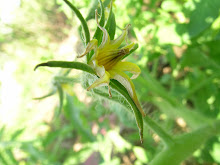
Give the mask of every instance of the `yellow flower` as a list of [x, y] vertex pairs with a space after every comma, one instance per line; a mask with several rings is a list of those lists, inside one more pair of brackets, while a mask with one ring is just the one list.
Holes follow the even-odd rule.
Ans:
[[[130, 62], [121, 61], [125, 55], [127, 55], [133, 47], [134, 43], [127, 44], [126, 46], [119, 48], [122, 43], [125, 39], [127, 35], [128, 31], [129, 25], [126, 26], [122, 33], [118, 38], [114, 40], [110, 40], [109, 34], [108, 34], [107, 30], [99, 25], [98, 20], [98, 14], [96, 10], [96, 21], [98, 26], [103, 32], [103, 37], [100, 46], [98, 46], [98, 42], [97, 39], [94, 39], [89, 42], [85, 51], [82, 55], [81, 55], [77, 57], [82, 57], [84, 56], [92, 50], [94, 50], [94, 54], [91, 59], [91, 61], [89, 64], [95, 71], [99, 78], [90, 86], [86, 89], [88, 90], [92, 89], [98, 86], [108, 85], [109, 93], [110, 98], [112, 96], [109, 84], [110, 80], [110, 79], [114, 79], [120, 82], [126, 89], [136, 105], [143, 116], [145, 116], [145, 114], [137, 98], [134, 85], [131, 79], [138, 77], [141, 71], [139, 67], [135, 64]], [[127, 75], [123, 71], [128, 71], [132, 73], [133, 75], [131, 78]]]

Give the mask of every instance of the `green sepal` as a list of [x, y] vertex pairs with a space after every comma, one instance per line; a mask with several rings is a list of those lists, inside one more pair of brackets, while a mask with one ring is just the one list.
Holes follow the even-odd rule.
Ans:
[[128, 54], [123, 57], [123, 59], [130, 55], [132, 53], [139, 47], [137, 43], [135, 44], [134, 44], [133, 48], [131, 50]]
[[88, 73], [95, 74], [94, 70], [88, 65], [84, 63], [79, 62], [75, 62], [61, 61], [49, 61], [45, 63], [38, 64], [34, 69], [35, 70], [39, 67], [43, 66], [52, 67], [68, 68], [76, 69], [88, 72]]
[[126, 100], [131, 107], [132, 111], [133, 110], [135, 116], [137, 127], [138, 125], [140, 140], [142, 144], [143, 142], [143, 120], [142, 115], [139, 110], [138, 108], [128, 93], [125, 87], [120, 83], [116, 80], [112, 79], [110, 82], [110, 86], [114, 89], [118, 91]]

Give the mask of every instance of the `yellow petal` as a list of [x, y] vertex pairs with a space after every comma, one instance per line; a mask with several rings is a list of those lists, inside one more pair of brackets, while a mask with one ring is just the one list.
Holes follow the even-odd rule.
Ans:
[[109, 96], [112, 97], [112, 94], [111, 93], [109, 84], [110, 80], [110, 74], [106, 71], [104, 75], [96, 80], [91, 86], [86, 89], [89, 90], [99, 86], [106, 86], [107, 84], [108, 88]]
[[133, 100], [139, 110], [143, 117], [144, 115], [145, 117], [145, 114], [140, 104], [136, 95], [136, 93], [134, 85], [130, 78], [123, 72], [118, 70], [110, 70], [109, 72], [112, 79], [115, 79], [121, 83], [127, 90], [130, 96]]
[[138, 77], [141, 72], [140, 68], [135, 64], [130, 62], [118, 62], [112, 69], [114, 70], [127, 71], [132, 73], [134, 75], [130, 78], [133, 79], [134, 79]]
[[103, 77], [105, 73], [105, 69], [104, 66], [100, 65], [102, 66], [99, 65], [96, 59], [95, 59], [93, 60], [92, 60], [91, 64], [90, 64], [95, 71], [96, 73], [99, 77]]
[[130, 24], [128, 24], [125, 28], [125, 30], [124, 28], [122, 33], [117, 39], [110, 41], [110, 45], [111, 49], [114, 49], [118, 48], [125, 39], [125, 36], [126, 38], [128, 31], [129, 26], [130, 28]]
[[93, 48], [96, 54], [97, 50], [98, 43], [97, 39], [94, 39], [90, 41], [87, 46], [85, 52], [81, 55], [80, 55], [76, 57], [80, 58], [84, 56], [88, 53], [89, 53]]
[[132, 49], [135, 43], [133, 43], [133, 42], [129, 44], [119, 49], [129, 49], [129, 51]]

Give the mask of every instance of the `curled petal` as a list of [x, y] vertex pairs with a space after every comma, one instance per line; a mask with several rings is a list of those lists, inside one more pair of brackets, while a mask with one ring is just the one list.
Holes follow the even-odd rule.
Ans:
[[125, 39], [127, 35], [128, 31], [128, 29], [130, 26], [130, 24], [128, 24], [123, 30], [122, 34], [121, 34], [117, 39], [110, 41], [111, 49], [113, 49], [118, 48]]
[[95, 53], [97, 52], [98, 43], [97, 39], [94, 39], [90, 41], [87, 46], [85, 51], [82, 55], [76, 56], [79, 58], [83, 57], [84, 56], [90, 52], [90, 51], [94, 49]]
[[138, 108], [140, 112], [143, 115], [141, 116], [145, 116], [145, 114], [138, 100], [135, 89], [134, 85], [130, 78], [123, 72], [119, 70], [110, 70], [109, 72], [112, 79], [114, 79], [120, 82], [127, 90], [130, 96], [131, 97]]
[[105, 73], [105, 69], [104, 66], [100, 65], [102, 66], [99, 65], [96, 59], [95, 58], [92, 62], [92, 69], [93, 67], [96, 73], [99, 77], [103, 77]]
[[89, 87], [87, 88], [88, 92], [89, 90], [99, 86], [103, 86], [107, 85], [108, 87], [109, 96], [112, 97], [112, 94], [111, 93], [109, 84], [110, 80], [110, 74], [106, 71], [104, 75], [98, 79]]
[[138, 77], [141, 72], [140, 68], [135, 64], [130, 62], [118, 62], [112, 69], [114, 70], [127, 71], [132, 73], [133, 74], [131, 78], [132, 79], [134, 79]]

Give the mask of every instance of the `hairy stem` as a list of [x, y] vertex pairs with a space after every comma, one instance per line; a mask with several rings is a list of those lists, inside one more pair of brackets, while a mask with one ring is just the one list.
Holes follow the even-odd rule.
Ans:
[[165, 144], [167, 146], [172, 146], [174, 145], [174, 141], [170, 135], [166, 132], [155, 122], [149, 117], [147, 116], [146, 115], [143, 119], [145, 123], [146, 124], [158, 135]]

